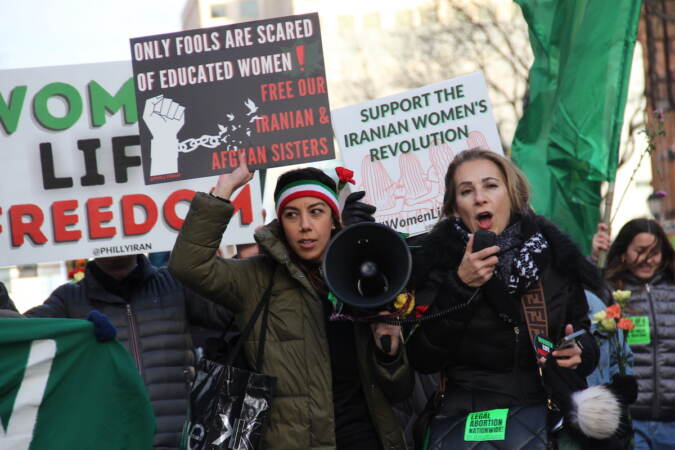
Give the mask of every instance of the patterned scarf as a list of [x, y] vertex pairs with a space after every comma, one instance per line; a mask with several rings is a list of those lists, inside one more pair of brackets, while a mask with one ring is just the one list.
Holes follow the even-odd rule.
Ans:
[[[542, 233], [538, 231], [525, 239], [522, 235], [521, 223], [519, 220], [506, 228], [501, 234], [496, 237], [495, 245], [499, 246], [501, 250], [497, 255], [499, 259], [495, 275], [501, 279], [507, 286], [508, 293], [515, 294], [525, 292], [530, 286], [538, 281], [540, 276], [540, 269], [537, 263], [538, 256], [543, 254], [549, 245]], [[463, 237], [465, 244], [468, 240], [470, 234], [459, 218], [453, 218], [451, 222], [454, 227]]]

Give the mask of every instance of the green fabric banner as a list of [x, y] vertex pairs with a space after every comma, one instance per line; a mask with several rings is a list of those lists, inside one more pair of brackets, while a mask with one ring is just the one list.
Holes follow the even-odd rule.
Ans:
[[516, 0], [529, 26], [530, 42], [535, 58], [529, 74], [529, 104], [517, 127], [512, 148], [512, 158], [528, 177], [533, 189], [532, 203], [537, 213], [548, 217], [573, 237], [586, 253], [590, 253], [590, 243], [600, 217], [601, 182], [614, 179], [617, 166], [619, 145], [633, 53], [642, 0]]
[[127, 350], [118, 341], [96, 342], [92, 325], [89, 321], [69, 319], [0, 319], [0, 448], [16, 450], [42, 450], [53, 449], [92, 450], [151, 449], [155, 427], [154, 416], [145, 386]]

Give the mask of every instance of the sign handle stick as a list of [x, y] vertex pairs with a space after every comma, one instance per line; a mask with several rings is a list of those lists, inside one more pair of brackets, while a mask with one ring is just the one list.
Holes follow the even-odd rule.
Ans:
[[[611, 234], [611, 213], [614, 194], [615, 184], [615, 179], [609, 182], [605, 200], [604, 212], [602, 221], [606, 224], [608, 228], [606, 233]], [[603, 270], [606, 268], [607, 260], [607, 250], [601, 250], [598, 255], [598, 259], [597, 264], [600, 269]]]

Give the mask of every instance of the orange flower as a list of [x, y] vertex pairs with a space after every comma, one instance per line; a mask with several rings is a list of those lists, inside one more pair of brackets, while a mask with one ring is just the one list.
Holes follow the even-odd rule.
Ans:
[[635, 325], [630, 318], [623, 318], [618, 321], [617, 325], [617, 328], [627, 331], [635, 328]]
[[613, 304], [606, 308], [607, 316], [609, 318], [613, 318], [617, 319], [621, 317], [621, 307], [617, 304]]

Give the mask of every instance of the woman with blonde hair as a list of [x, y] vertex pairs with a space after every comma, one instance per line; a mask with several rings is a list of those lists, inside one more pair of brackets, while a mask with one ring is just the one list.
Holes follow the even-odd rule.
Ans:
[[[585, 378], [596, 366], [599, 348], [590, 334], [581, 334], [568, 348], [556, 348], [548, 358], [534, 350], [540, 336], [548, 343], [556, 343], [577, 330], [587, 330], [590, 325], [583, 285], [599, 285], [596, 271], [580, 252], [575, 244], [551, 222], [533, 213], [529, 203], [529, 188], [526, 178], [511, 161], [491, 151], [472, 148], [457, 154], [449, 166], [445, 178], [444, 217], [429, 234], [415, 256], [412, 282], [418, 303], [430, 305], [427, 315], [439, 314], [441, 318], [426, 321], [414, 332], [407, 345], [410, 360], [414, 368], [424, 373], [440, 372], [446, 381], [438, 417], [463, 417], [474, 412], [532, 407], [539, 411], [533, 418], [546, 417], [548, 399], [557, 402], [564, 413], [577, 410], [570, 400], [571, 392], [585, 388]], [[607, 438], [617, 426], [619, 411], [614, 398], [615, 409], [609, 408], [599, 416], [607, 416], [590, 424], [582, 421], [574, 414], [565, 414], [567, 421], [593, 438]], [[464, 448], [446, 430], [434, 429], [432, 424], [432, 449]], [[548, 427], [552, 437], [561, 417], [557, 412], [551, 411]], [[530, 448], [546, 448], [549, 442], [539, 442], [528, 434]], [[484, 236], [492, 236], [493, 241], [483, 245]], [[548, 345], [539, 345], [538, 351], [544, 351]]]

